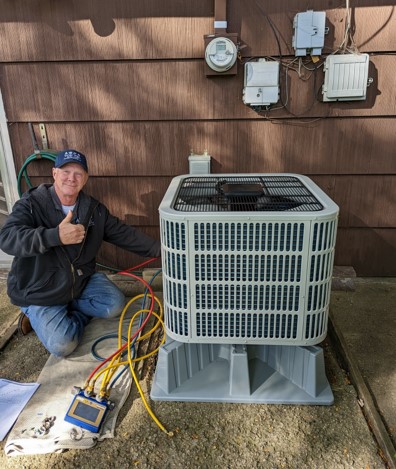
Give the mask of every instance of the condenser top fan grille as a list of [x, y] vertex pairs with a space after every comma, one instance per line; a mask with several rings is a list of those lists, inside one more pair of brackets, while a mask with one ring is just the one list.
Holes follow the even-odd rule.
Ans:
[[322, 205], [298, 178], [290, 176], [275, 176], [219, 177], [190, 177], [185, 179], [181, 185], [174, 202], [173, 209], [183, 212], [233, 212], [242, 211], [269, 212], [291, 211], [306, 212], [319, 211], [323, 209]]

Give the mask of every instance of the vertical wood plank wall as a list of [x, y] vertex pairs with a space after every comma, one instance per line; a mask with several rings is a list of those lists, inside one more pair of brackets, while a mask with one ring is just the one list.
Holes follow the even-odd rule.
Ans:
[[[292, 66], [282, 68], [281, 88], [282, 102], [266, 113], [256, 113], [242, 103], [243, 62], [262, 57], [281, 58], [287, 65], [295, 58], [292, 42], [294, 15], [307, 10], [307, 3], [300, 0], [281, 2], [277, 0], [227, 0], [228, 32], [237, 33], [241, 44], [237, 76], [205, 77], [203, 35], [214, 33], [214, 0], [154, 0], [142, 2], [97, 0], [71, 0], [66, 2], [15, 0], [0, 0], [0, 86], [4, 101], [17, 172], [33, 149], [27, 124], [32, 121], [37, 136], [39, 123], [45, 123], [51, 149], [75, 148], [88, 155], [90, 168], [89, 192], [100, 199], [122, 220], [136, 225], [153, 236], [158, 237], [158, 206], [173, 176], [187, 173], [190, 150], [201, 153], [206, 149], [212, 157], [212, 172], [293, 172], [308, 175], [339, 204], [341, 208], [335, 261], [337, 265], [352, 265], [361, 276], [396, 276], [396, 134], [395, 130], [396, 90], [396, 7], [394, 2], [375, 0], [351, 0], [353, 37], [358, 51], [370, 53], [369, 76], [373, 78], [365, 101], [322, 103], [323, 58], [336, 50], [344, 35], [345, 5], [329, 0], [312, 0], [308, 6], [316, 11], [326, 11], [326, 24], [329, 28], [320, 62], [298, 69]], [[99, 260], [123, 269], [133, 265], [139, 259], [111, 246], [103, 246]], [[34, 184], [51, 180], [50, 163], [42, 161], [29, 165], [29, 174]]]

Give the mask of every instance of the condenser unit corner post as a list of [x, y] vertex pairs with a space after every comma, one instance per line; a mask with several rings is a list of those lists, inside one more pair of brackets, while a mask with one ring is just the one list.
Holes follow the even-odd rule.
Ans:
[[207, 175], [185, 175], [173, 179], [159, 208], [161, 236], [165, 319], [167, 342], [161, 347], [151, 393], [151, 398], [160, 400], [310, 404], [329, 405], [333, 403], [333, 395], [325, 373], [323, 351], [318, 344], [326, 337], [332, 272], [337, 225], [338, 207], [323, 191], [307, 177], [294, 174], [213, 174]]

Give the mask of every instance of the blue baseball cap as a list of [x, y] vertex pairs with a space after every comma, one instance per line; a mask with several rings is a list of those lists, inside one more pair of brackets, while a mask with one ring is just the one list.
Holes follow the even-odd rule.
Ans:
[[83, 154], [73, 149], [69, 149], [58, 152], [56, 157], [55, 164], [55, 168], [59, 168], [69, 163], [75, 163], [81, 165], [86, 172], [88, 172], [88, 168], [86, 158]]

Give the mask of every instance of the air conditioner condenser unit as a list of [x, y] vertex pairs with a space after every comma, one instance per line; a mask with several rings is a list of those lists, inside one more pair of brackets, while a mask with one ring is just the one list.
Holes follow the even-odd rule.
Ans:
[[[295, 174], [225, 174], [200, 177], [187, 175], [174, 178], [159, 208], [162, 248], [164, 308], [167, 342], [161, 349], [151, 395], [153, 399], [244, 402], [272, 402], [330, 404], [333, 399], [325, 374], [322, 348], [315, 346], [325, 338], [327, 331], [328, 313], [338, 214], [338, 206], [308, 177]], [[279, 392], [275, 395], [269, 381], [275, 383]]]

